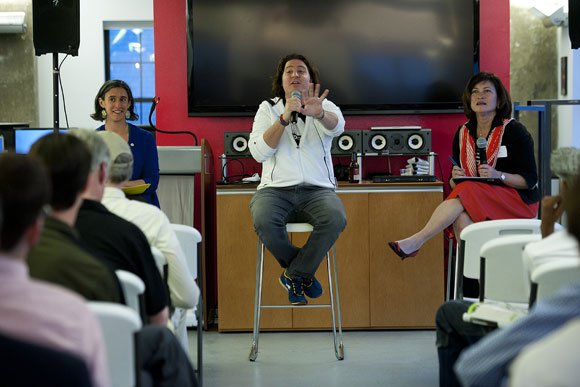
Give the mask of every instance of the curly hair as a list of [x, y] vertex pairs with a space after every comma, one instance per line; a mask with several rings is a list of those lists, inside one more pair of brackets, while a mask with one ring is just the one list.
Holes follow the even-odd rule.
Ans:
[[310, 77], [311, 82], [315, 84], [319, 84], [320, 82], [318, 69], [314, 65], [311, 61], [304, 56], [296, 53], [292, 53], [287, 55], [280, 59], [277, 69], [276, 73], [272, 77], [272, 91], [273, 95], [277, 97], [284, 98], [285, 94], [282, 84], [282, 79], [284, 72], [285, 66], [288, 61], [295, 59], [301, 60], [306, 66], [308, 70]]
[[489, 81], [494, 85], [497, 95], [497, 102], [496, 115], [502, 118], [510, 118], [512, 111], [512, 104], [510, 95], [499, 78], [495, 74], [487, 72], [480, 72], [472, 77], [468, 82], [462, 96], [462, 100], [466, 117], [470, 120], [472, 120], [476, 118], [475, 112], [471, 108], [471, 97], [473, 88], [480, 82]]
[[114, 88], [123, 88], [127, 93], [130, 104], [128, 111], [130, 112], [130, 117], [127, 119], [132, 121], [136, 120], [140, 117], [134, 112], [134, 106], [132, 93], [130, 88], [128, 84], [121, 80], [109, 80], [104, 83], [99, 90], [95, 98], [94, 102], [94, 106], [95, 112], [89, 116], [98, 121], [104, 121], [102, 114], [103, 109], [99, 102], [99, 98], [104, 100], [107, 92]]

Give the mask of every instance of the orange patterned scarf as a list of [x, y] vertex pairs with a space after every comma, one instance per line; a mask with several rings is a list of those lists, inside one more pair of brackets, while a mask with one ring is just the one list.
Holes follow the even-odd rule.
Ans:
[[[478, 176], [478, 172], [477, 168], [476, 159], [475, 140], [470, 136], [468, 127], [464, 124], [460, 130], [459, 138], [460, 154], [460, 161], [461, 167], [465, 169], [467, 176]], [[499, 151], [505, 127], [513, 118], [508, 119], [504, 119], [502, 125], [495, 127], [489, 136], [489, 140], [486, 147], [487, 164], [494, 168], [496, 164]]]

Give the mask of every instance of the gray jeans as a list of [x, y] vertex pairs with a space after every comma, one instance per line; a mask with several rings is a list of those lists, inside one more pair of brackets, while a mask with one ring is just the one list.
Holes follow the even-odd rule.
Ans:
[[[250, 202], [250, 207], [256, 233], [283, 268], [287, 268], [287, 273], [290, 277], [311, 279], [328, 251], [346, 226], [346, 213], [342, 202], [333, 189], [307, 185], [300, 185], [288, 187], [278, 188], [268, 187], [258, 190]], [[310, 235], [305, 245], [301, 248], [292, 245], [287, 234], [285, 224], [294, 222], [310, 223], [313, 227], [313, 231]]]

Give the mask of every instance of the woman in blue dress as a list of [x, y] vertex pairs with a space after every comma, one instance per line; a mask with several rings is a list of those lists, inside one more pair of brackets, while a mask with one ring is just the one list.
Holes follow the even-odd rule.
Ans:
[[134, 111], [134, 107], [132, 93], [130, 87], [123, 80], [109, 80], [102, 85], [94, 101], [95, 111], [90, 117], [98, 121], [105, 121], [104, 125], [100, 126], [97, 130], [105, 130], [114, 132], [121, 136], [130, 146], [134, 160], [134, 167], [131, 180], [125, 183], [124, 187], [131, 187], [146, 184], [151, 184], [141, 195], [146, 201], [159, 207], [159, 202], [156, 192], [159, 181], [159, 169], [157, 149], [155, 139], [151, 133], [126, 121], [133, 121], [138, 119], [138, 115]]

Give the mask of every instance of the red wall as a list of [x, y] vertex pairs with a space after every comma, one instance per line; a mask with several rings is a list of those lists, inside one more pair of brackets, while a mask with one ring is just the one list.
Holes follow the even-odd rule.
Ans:
[[[214, 152], [217, 178], [221, 175], [220, 164], [216, 158], [223, 153], [223, 131], [251, 131], [252, 117], [187, 117], [186, 30], [186, 1], [154, 0], [154, 18], [156, 69], [156, 95], [161, 98], [157, 110], [157, 128], [165, 130], [184, 130], [193, 131], [199, 139], [204, 138], [208, 140]], [[480, 0], [480, 70], [495, 72], [508, 87], [509, 83], [509, 2], [504, 0]], [[444, 176], [449, 176], [450, 166], [447, 157], [451, 152], [452, 138], [457, 128], [466, 118], [461, 114], [430, 114], [428, 115], [402, 115], [346, 116], [346, 129], [367, 129], [373, 126], [414, 125], [432, 129], [432, 150], [439, 154]], [[190, 135], [170, 135], [158, 134], [158, 145], [193, 145]], [[195, 224], [198, 228], [200, 211], [197, 206]], [[259, 167], [250, 165], [250, 170], [245, 173], [252, 173]], [[332, 99], [332, 92], [328, 98]]]

